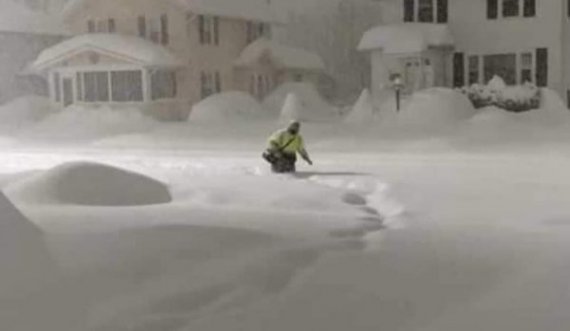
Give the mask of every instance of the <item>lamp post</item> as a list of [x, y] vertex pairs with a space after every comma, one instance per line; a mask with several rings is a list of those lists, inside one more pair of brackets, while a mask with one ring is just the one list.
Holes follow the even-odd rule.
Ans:
[[399, 112], [401, 107], [400, 108], [401, 100], [401, 91], [403, 90], [404, 86], [400, 74], [393, 74], [391, 78], [393, 88], [395, 92], [396, 104], [396, 108], [397, 112]]

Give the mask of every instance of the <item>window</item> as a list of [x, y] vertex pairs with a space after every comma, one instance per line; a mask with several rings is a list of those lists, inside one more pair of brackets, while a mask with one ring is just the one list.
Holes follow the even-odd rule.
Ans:
[[421, 22], [434, 22], [434, 15], [433, 0], [419, 0], [418, 5], [418, 21]]
[[61, 88], [60, 83], [61, 78], [59, 73], [55, 72], [53, 76], [54, 96], [54, 98], [56, 102], [60, 102], [61, 100]]
[[83, 76], [84, 76], [84, 100], [87, 102], [109, 102], [109, 76], [108, 72], [85, 72]]
[[108, 19], [92, 19], [87, 21], [87, 25], [88, 33], [112, 33], [116, 32], [116, 23], [114, 19], [110, 18]]
[[142, 72], [137, 70], [132, 71], [115, 71], [111, 72], [112, 101], [117, 102], [138, 102], [143, 101]]
[[415, 18], [415, 0], [404, 0], [404, 22], [413, 22]]
[[507, 85], [516, 85], [516, 54], [498, 54], [496, 55], [488, 55], [484, 57], [484, 78], [486, 82], [490, 81], [495, 75], [499, 76], [504, 80]]
[[77, 98], [79, 101], [83, 101], [84, 100], [83, 83], [83, 74], [78, 72], [76, 75], [76, 84], [77, 94]]
[[520, 79], [521, 79], [520, 83], [523, 84], [527, 82], [532, 82], [532, 74], [533, 62], [532, 64], [533, 58], [532, 53], [522, 53], [520, 57]]
[[404, 22], [412, 22], [445, 23], [448, 21], [448, 0], [403, 0], [404, 12]]
[[168, 16], [164, 14], [159, 17], [149, 18], [143, 16], [139, 16], [137, 20], [138, 33], [141, 38], [148, 39], [156, 43], [167, 45], [170, 41]]
[[515, 17], [520, 15], [519, 12], [519, 0], [502, 0], [503, 4], [503, 9], [502, 11], [503, 17]]
[[116, 31], [116, 24], [114, 19], [109, 19], [107, 23], [108, 25], [108, 32], [111, 33], [115, 33]]
[[139, 16], [138, 19], [137, 23], [138, 25], [138, 32], [140, 37], [142, 38], [146, 38], [147, 34], [146, 22], [146, 18], [143, 16]]
[[201, 72], [201, 95], [203, 99], [217, 93], [220, 93], [222, 89], [222, 85], [221, 76], [219, 72]]
[[166, 14], [162, 14], [160, 18], [160, 28], [161, 36], [160, 40], [163, 45], [167, 45], [169, 42], [169, 32], [168, 21], [168, 17]]
[[536, 0], [524, 0], [523, 14], [524, 17], [532, 17], [536, 16]]
[[540, 87], [546, 87], [548, 84], [548, 48], [538, 48], [536, 51], [536, 85]]
[[177, 79], [175, 71], [161, 70], [152, 72], [151, 77], [151, 99], [154, 100], [171, 98], [175, 98], [177, 94]]
[[264, 23], [251, 22], [247, 22], [247, 43], [251, 43], [259, 38], [264, 36], [269, 37], [270, 35], [270, 29], [268, 25]]
[[479, 83], [480, 79], [480, 75], [479, 68], [480, 60], [479, 56], [471, 56], [468, 58], [468, 62], [469, 74], [468, 72], [469, 78], [469, 85]]
[[464, 54], [462, 53], [455, 53], [453, 59], [453, 83], [454, 87], [461, 87], [465, 85], [465, 79], [464, 58]]
[[273, 88], [273, 83], [272, 79], [269, 75], [257, 74], [252, 74], [250, 81], [250, 93], [255, 97], [259, 99], [263, 99], [265, 97], [270, 93]]
[[87, 23], [88, 33], [94, 33], [96, 32], [95, 23], [93, 20], [88, 20]]
[[198, 21], [199, 27], [200, 43], [204, 45], [219, 45], [219, 17], [200, 15]]
[[499, 10], [498, 5], [499, 5], [498, 0], [487, 0], [487, 18], [490, 19], [497, 19]]
[[440, 23], [447, 23], [448, 21], [448, 0], [438, 0], [437, 3], [437, 22]]
[[495, 19], [499, 18], [499, 12], [503, 18], [516, 17], [536, 17], [536, 0], [487, 0], [487, 19]]

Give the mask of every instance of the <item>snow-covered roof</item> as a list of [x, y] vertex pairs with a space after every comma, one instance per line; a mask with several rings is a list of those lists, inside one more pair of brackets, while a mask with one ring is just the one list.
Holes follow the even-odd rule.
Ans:
[[66, 28], [62, 20], [57, 16], [34, 11], [12, 0], [0, 0], [0, 32], [11, 32], [26, 33], [44, 35], [69, 35], [70, 33]]
[[364, 51], [377, 50], [381, 50], [385, 53], [391, 54], [420, 52], [432, 47], [454, 46], [454, 39], [447, 25], [442, 24], [422, 23], [401, 23], [403, 24], [385, 25], [376, 27], [366, 32], [363, 37], [357, 49]]
[[174, 67], [182, 65], [182, 62], [178, 59], [168, 50], [162, 46], [140, 38], [131, 36], [112, 34], [85, 34], [64, 41], [41, 52], [32, 65], [32, 70], [42, 70], [70, 56], [75, 55], [83, 51], [92, 51], [105, 54], [139, 64], [145, 66], [168, 67]]
[[252, 43], [244, 49], [241, 55], [235, 63], [236, 66], [252, 66], [259, 62], [262, 57], [268, 56], [274, 64], [282, 68], [312, 70], [323, 70], [325, 66], [321, 56], [303, 49], [296, 48], [289, 46], [282, 45], [276, 42], [264, 38], [260, 38]]
[[[211, 15], [263, 22], [272, 23], [283, 23], [284, 21], [273, 9], [271, 5], [265, 0], [153, 0], [156, 1], [168, 1], [171, 3], [196, 14], [205, 15]], [[64, 9], [63, 12], [66, 17], [72, 15], [82, 8], [82, 6], [91, 1], [98, 1], [96, 0], [69, 0]]]

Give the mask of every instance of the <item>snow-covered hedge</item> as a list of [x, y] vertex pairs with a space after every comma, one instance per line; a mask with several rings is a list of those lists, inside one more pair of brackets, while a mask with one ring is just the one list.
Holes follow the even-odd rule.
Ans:
[[516, 86], [507, 86], [503, 80], [496, 75], [487, 85], [475, 84], [468, 87], [461, 88], [460, 91], [468, 97], [476, 108], [483, 108], [493, 106], [512, 112], [522, 112], [536, 109], [540, 107], [541, 94], [539, 89], [534, 84], [528, 83]]

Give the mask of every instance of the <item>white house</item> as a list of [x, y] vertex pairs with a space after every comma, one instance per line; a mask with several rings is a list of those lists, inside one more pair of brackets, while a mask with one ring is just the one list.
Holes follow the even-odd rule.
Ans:
[[45, 80], [36, 76], [26, 75], [26, 67], [42, 50], [63, 40], [69, 33], [61, 22], [55, 17], [42, 13], [34, 11], [27, 7], [9, 0], [0, 0], [0, 46], [0, 104], [22, 95], [31, 94], [47, 95], [47, 84]]
[[292, 79], [309, 80], [322, 66], [317, 56], [270, 42], [272, 26], [283, 22], [274, 12], [266, 0], [70, 0], [64, 11], [65, 19], [76, 37], [45, 50], [31, 66], [38, 73], [49, 77], [53, 101], [66, 106], [72, 104], [98, 105], [105, 104], [118, 107], [135, 105], [162, 120], [178, 120], [186, 118], [193, 104], [215, 93], [231, 90], [242, 90], [262, 98], [284, 80]]
[[381, 0], [383, 4], [383, 24], [365, 34], [359, 46], [360, 50], [370, 52], [373, 70], [372, 89], [377, 94], [390, 87], [390, 79], [394, 74], [401, 75], [408, 92], [431, 86], [452, 86], [457, 87], [489, 81], [495, 75], [499, 75], [509, 84], [531, 82], [541, 87], [550, 87], [565, 96], [570, 89], [570, 0]]

